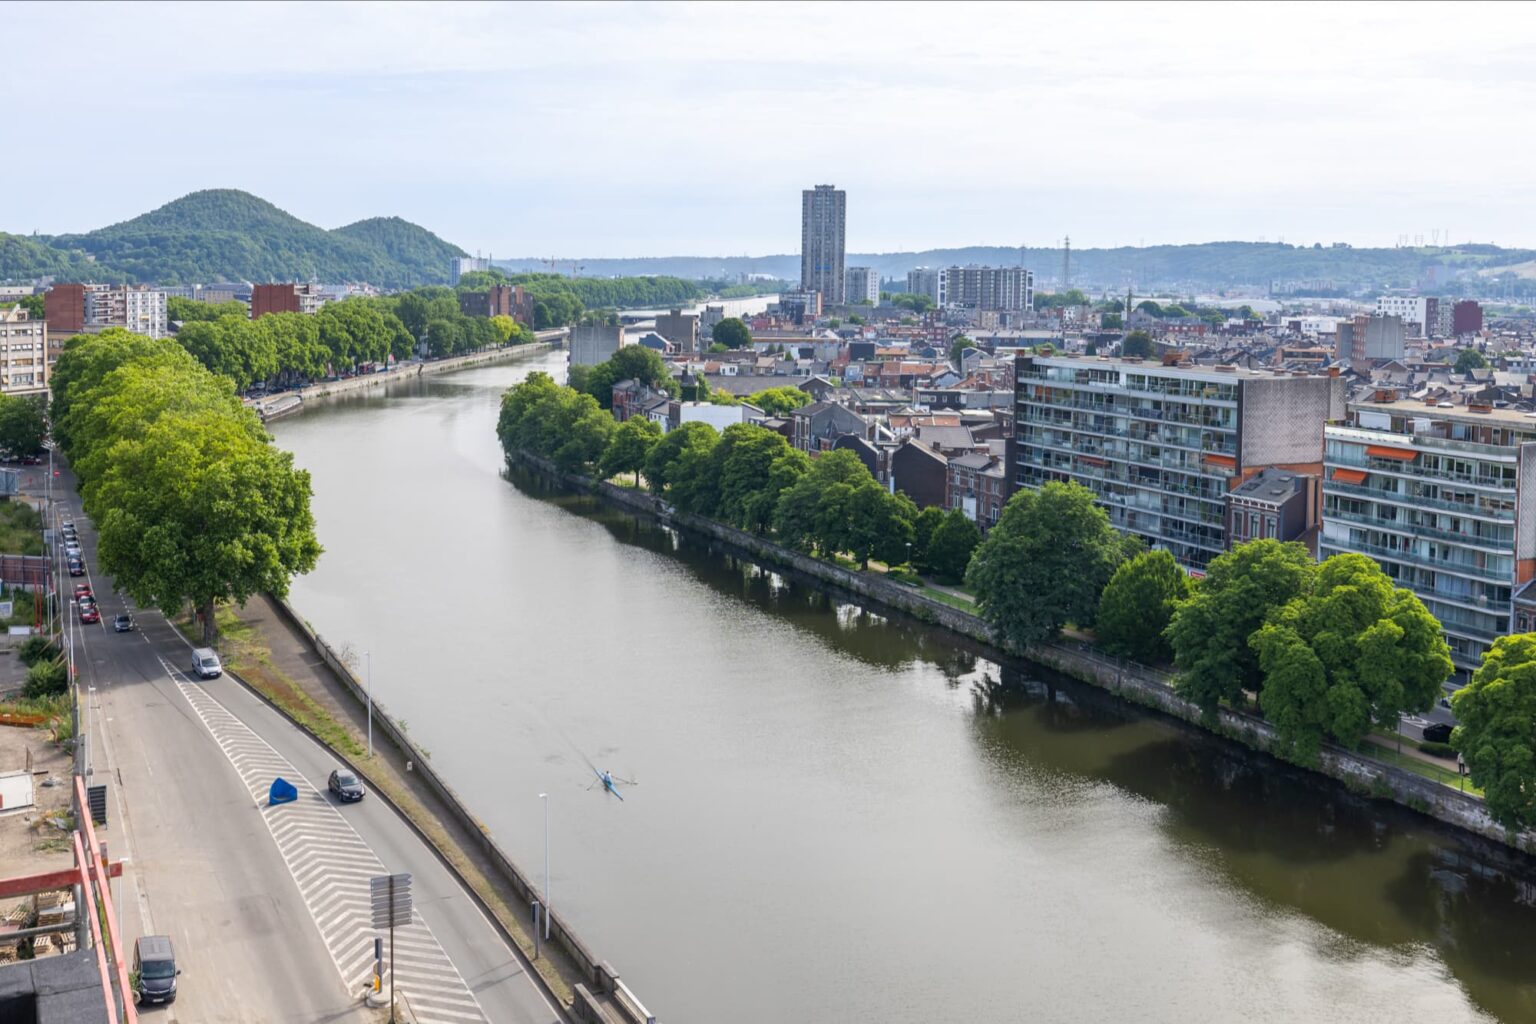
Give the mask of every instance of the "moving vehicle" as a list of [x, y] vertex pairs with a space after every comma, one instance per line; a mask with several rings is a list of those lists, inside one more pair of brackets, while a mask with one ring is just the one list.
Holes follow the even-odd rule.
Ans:
[[1423, 738], [1426, 742], [1445, 743], [1449, 742], [1454, 727], [1448, 723], [1433, 723], [1423, 728]]
[[222, 666], [217, 654], [211, 648], [195, 648], [192, 653], [192, 673], [202, 679], [216, 678], [222, 675]]
[[125, 614], [121, 614], [115, 617], [113, 624], [114, 631], [118, 633], [131, 632], [137, 627], [131, 615]]
[[177, 967], [170, 938], [166, 936], [143, 936], [136, 940], [132, 970], [136, 999], [143, 1003], [170, 1003], [175, 1000], [177, 984], [176, 979], [181, 972]]
[[85, 575], [85, 570], [82, 562], [78, 559], [70, 559], [68, 565], [69, 574], [76, 577]]
[[83, 605], [80, 610], [80, 622], [88, 624], [92, 624], [100, 622], [100, 614], [93, 603], [89, 605]]
[[353, 802], [362, 800], [365, 794], [364, 788], [354, 773], [344, 769], [338, 769], [331, 772], [328, 779], [328, 790], [343, 802]]

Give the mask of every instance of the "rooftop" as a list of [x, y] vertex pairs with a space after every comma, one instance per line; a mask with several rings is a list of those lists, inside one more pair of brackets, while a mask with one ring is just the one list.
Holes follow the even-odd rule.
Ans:
[[1481, 407], [1481, 412], [1467, 406], [1433, 402], [1422, 399], [1399, 399], [1392, 401], [1382, 402], [1366, 400], [1350, 401], [1349, 409], [1390, 413], [1429, 419], [1446, 419], [1482, 423], [1495, 422], [1507, 426], [1536, 431], [1536, 412], [1522, 409]]
[[1185, 376], [1216, 381], [1238, 379], [1259, 379], [1266, 380], [1297, 377], [1326, 378], [1334, 375], [1327, 373], [1299, 372], [1294, 370], [1271, 368], [1253, 369], [1233, 364], [1211, 366], [1184, 364], [1164, 365], [1159, 360], [1101, 356], [1052, 355], [1027, 357], [1036, 362], [1052, 366], [1103, 369], [1115, 369]]

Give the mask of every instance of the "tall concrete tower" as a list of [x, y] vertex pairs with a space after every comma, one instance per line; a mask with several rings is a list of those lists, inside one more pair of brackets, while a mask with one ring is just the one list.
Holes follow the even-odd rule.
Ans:
[[846, 193], [830, 185], [819, 185], [811, 190], [803, 190], [802, 198], [801, 289], [821, 292], [823, 305], [840, 304], [845, 301], [845, 229]]

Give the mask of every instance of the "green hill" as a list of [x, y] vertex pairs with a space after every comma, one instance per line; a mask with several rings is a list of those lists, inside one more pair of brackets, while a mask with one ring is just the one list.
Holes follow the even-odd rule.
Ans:
[[225, 281], [365, 281], [386, 288], [403, 288], [448, 281], [450, 258], [464, 252], [422, 228], [396, 218], [374, 218], [332, 231], [304, 222], [254, 195], [236, 190], [219, 189], [195, 192], [133, 219], [83, 234], [33, 239], [0, 235], [0, 278], [13, 280], [48, 275], [100, 281], [123, 281], [170, 284]]

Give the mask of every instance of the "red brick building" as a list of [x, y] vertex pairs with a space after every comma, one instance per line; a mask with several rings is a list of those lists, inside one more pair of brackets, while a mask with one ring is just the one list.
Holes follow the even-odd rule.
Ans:
[[1452, 313], [1452, 330], [1454, 335], [1459, 336], [1478, 333], [1483, 329], [1483, 311], [1479, 303], [1474, 300], [1462, 300], [1455, 303]]
[[84, 329], [86, 320], [85, 285], [76, 283], [54, 284], [44, 295], [44, 318], [47, 322], [50, 333], [59, 337], [81, 333]]
[[258, 284], [253, 286], [251, 310], [251, 318], [255, 319], [269, 313], [300, 312], [300, 302], [296, 284]]

